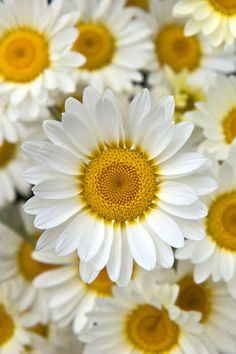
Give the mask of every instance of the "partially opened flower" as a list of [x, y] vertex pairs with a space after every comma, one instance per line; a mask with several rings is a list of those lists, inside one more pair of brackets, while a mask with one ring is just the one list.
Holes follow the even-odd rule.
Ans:
[[130, 279], [133, 267], [133, 259], [140, 266], [147, 270], [151, 270], [158, 264], [164, 267], [172, 267], [174, 260], [172, 247], [179, 248], [184, 246], [184, 237], [198, 240], [204, 238], [204, 232], [198, 221], [207, 214], [207, 208], [199, 199], [199, 195], [203, 195], [215, 188], [215, 182], [204, 174], [204, 169], [207, 159], [198, 153], [181, 150], [191, 135], [193, 128], [192, 123], [184, 122], [177, 125], [173, 124], [174, 102], [172, 97], [166, 97], [157, 106], [152, 104], [149, 90], [144, 90], [134, 98], [125, 117], [122, 114], [115, 98], [109, 90], [102, 95], [92, 88], [84, 90], [83, 103], [71, 98], [66, 102], [66, 110], [61, 122], [46, 121], [44, 125], [45, 132], [51, 142], [29, 142], [24, 144], [24, 150], [33, 160], [33, 165], [26, 173], [27, 180], [36, 185], [33, 189], [35, 195], [25, 204], [25, 211], [36, 216], [34, 226], [46, 230], [41, 237], [38, 244], [43, 250], [54, 249], [58, 255], [68, 255], [76, 250], [81, 261], [87, 263], [82, 272], [94, 268], [98, 271], [106, 267], [111, 280], [117, 281], [123, 276], [123, 272], [127, 272], [126, 283]]
[[74, 26], [78, 16], [74, 13], [64, 13], [62, 0], [55, 1], [49, 6], [47, 0], [28, 0], [16, 1], [7, 0], [0, 3], [1, 22], [0, 37], [0, 92], [8, 95], [10, 103], [15, 109], [17, 118], [20, 110], [24, 119], [25, 114], [32, 119], [38, 117], [42, 106], [48, 106], [48, 101], [53, 90], [58, 89], [64, 92], [72, 92], [75, 88], [75, 78], [73, 74], [75, 68], [83, 64], [85, 60], [82, 55], [71, 51], [71, 47], [78, 34]]
[[174, 14], [177, 16], [186, 17], [186, 16], [190, 17], [187, 21], [185, 28], [185, 33], [190, 36], [197, 33], [201, 32], [205, 35], [212, 45], [217, 46], [221, 45], [222, 43], [231, 44], [235, 41], [236, 33], [236, 4], [234, 0], [230, 1], [220, 0], [182, 0], [176, 3], [174, 10]]

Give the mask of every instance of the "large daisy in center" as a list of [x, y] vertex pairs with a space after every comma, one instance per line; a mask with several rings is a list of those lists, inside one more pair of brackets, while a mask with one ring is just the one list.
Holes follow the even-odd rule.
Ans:
[[25, 204], [25, 211], [36, 216], [34, 226], [46, 230], [41, 237], [45, 242], [44, 250], [54, 248], [58, 255], [68, 255], [77, 249], [80, 260], [89, 266], [100, 270], [107, 266], [108, 275], [116, 282], [124, 271], [132, 275], [133, 259], [142, 267], [148, 270], [152, 269], [158, 264], [164, 267], [172, 267], [174, 260], [171, 246], [178, 248], [184, 246], [184, 237], [192, 239], [202, 239], [205, 235], [197, 221], [207, 215], [207, 209], [197, 196], [210, 192], [215, 186], [214, 181], [204, 175], [203, 168], [207, 160], [200, 153], [181, 151], [192, 132], [194, 126], [188, 122], [173, 125], [174, 101], [173, 97], [165, 97], [158, 106], [153, 106], [147, 89], [135, 97], [130, 105], [127, 117], [123, 117], [116, 100], [109, 90], [100, 96], [92, 87], [84, 90], [83, 103], [71, 98], [66, 101], [66, 112], [62, 117], [62, 122], [47, 121], [44, 126], [45, 132], [50, 141], [38, 143], [31, 142], [25, 143], [24, 149], [36, 164], [27, 173], [28, 181], [37, 185], [32, 189], [35, 195]]

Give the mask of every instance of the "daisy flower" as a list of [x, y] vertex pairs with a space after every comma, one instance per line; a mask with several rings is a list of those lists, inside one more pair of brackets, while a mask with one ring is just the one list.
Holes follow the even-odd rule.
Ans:
[[77, 22], [77, 27], [79, 31], [79, 35], [73, 46], [73, 50], [84, 55], [86, 59], [85, 65], [78, 69], [78, 79], [94, 86], [102, 91], [104, 87], [108, 87], [118, 91], [131, 90], [133, 81], [138, 82], [142, 82], [142, 74], [138, 71], [145, 66], [150, 57], [152, 45], [150, 38], [150, 31], [144, 20], [140, 18], [134, 18], [135, 10], [125, 7], [125, 0], [119, 0], [115, 1], [111, 0], [104, 2], [88, 0], [73, 0], [74, 8], [78, 10], [80, 16]]
[[236, 303], [231, 297], [228, 291], [226, 284], [222, 282], [215, 283], [210, 280], [207, 280], [200, 284], [198, 284], [194, 281], [193, 272], [193, 265], [189, 262], [183, 262], [179, 261], [177, 265], [177, 270], [158, 270], [153, 272], [153, 277], [157, 282], [173, 284], [177, 284], [179, 287], [179, 293], [175, 304], [184, 311], [193, 311], [200, 312], [202, 316], [200, 321], [203, 327], [203, 332], [201, 335], [201, 339], [206, 345], [210, 353], [215, 353], [224, 352], [235, 353], [236, 333], [235, 326], [236, 316], [232, 309], [236, 307]]
[[14, 304], [10, 301], [8, 289], [4, 286], [0, 286], [0, 329], [1, 327], [0, 336], [0, 354], [21, 354], [24, 347], [30, 343], [30, 338], [24, 326], [24, 321], [22, 317], [18, 312]]
[[217, 181], [220, 187], [207, 200], [209, 211], [208, 216], [203, 220], [203, 224], [207, 237], [199, 242], [186, 242], [185, 247], [181, 250], [177, 250], [176, 257], [179, 259], [190, 259], [193, 264], [195, 264], [194, 271], [194, 278], [197, 283], [202, 283], [211, 276], [216, 283], [221, 279], [227, 282], [232, 279], [236, 271], [236, 258], [235, 254], [236, 250], [235, 232], [236, 208], [236, 172], [235, 168], [236, 154], [236, 145], [234, 145], [229, 155], [229, 159], [222, 164], [219, 168]]
[[196, 105], [197, 109], [195, 112], [187, 115], [194, 123], [202, 128], [205, 137], [204, 141], [200, 146], [200, 150], [205, 151], [216, 156], [219, 160], [223, 160], [227, 158], [229, 152], [233, 142], [236, 137], [236, 106], [235, 102], [236, 98], [236, 78], [231, 76], [232, 77], [219, 76], [216, 81], [214, 86], [214, 90], [209, 90], [206, 96], [205, 102], [202, 102]]
[[[59, 268], [54, 270], [50, 270], [36, 277], [33, 284], [38, 288], [46, 289], [49, 297], [49, 306], [51, 310], [53, 320], [61, 326], [67, 326], [73, 321], [73, 329], [75, 333], [79, 333], [84, 328], [87, 323], [86, 313], [91, 311], [95, 306], [95, 302], [97, 298], [110, 298], [112, 295], [112, 289], [114, 284], [108, 276], [106, 269], [103, 269], [100, 273], [91, 271], [89, 279], [89, 283], [85, 283], [80, 276], [81, 269], [85, 266], [79, 259], [75, 253], [69, 256], [63, 257], [55, 255], [53, 252], [34, 252], [34, 258], [41, 262], [48, 263], [59, 266]], [[134, 279], [138, 277], [139, 271], [138, 267], [135, 266], [132, 277]], [[123, 277], [120, 281], [125, 283], [128, 272], [127, 273], [124, 268], [122, 273]]]
[[111, 353], [116, 354], [125, 353], [129, 354], [158, 353], [175, 354], [180, 353], [187, 354], [195, 352], [208, 353], [204, 345], [199, 338], [199, 334], [202, 329], [198, 322], [200, 318], [200, 314], [194, 312], [188, 313], [183, 311], [174, 305], [178, 294], [178, 286], [162, 285], [149, 286], [148, 282], [145, 280], [145, 286], [134, 287], [132, 283], [128, 288], [118, 288], [113, 290], [114, 297], [109, 300], [97, 301], [97, 306], [95, 310], [88, 315], [90, 322], [90, 328], [86, 330], [80, 336], [83, 342], [88, 343], [85, 350], [85, 354], [102, 354]]
[[152, 39], [154, 46], [153, 58], [148, 68], [151, 72], [149, 80], [151, 85], [158, 83], [160, 72], [163, 66], [167, 65], [174, 71], [178, 73], [184, 70], [188, 70], [196, 79], [207, 84], [211, 76], [215, 77], [215, 72], [231, 73], [235, 71], [236, 65], [234, 48], [228, 48], [224, 51], [214, 49], [210, 47], [207, 40], [197, 35], [186, 37], [184, 33], [184, 22], [180, 19], [176, 19], [172, 14], [173, 8], [176, 2], [175, 0], [151, 0], [151, 12], [150, 25], [152, 29]]
[[236, 35], [236, 5], [235, 1], [221, 0], [181, 0], [174, 6], [174, 14], [177, 16], [184, 17], [188, 16], [191, 18], [187, 20], [185, 28], [185, 35], [191, 36], [197, 33], [202, 32], [207, 38], [213, 46], [218, 46], [223, 43], [230, 44], [234, 42]]
[[1, 22], [0, 37], [0, 93], [8, 95], [10, 103], [16, 111], [20, 111], [33, 119], [39, 115], [42, 106], [46, 106], [53, 90], [58, 89], [63, 92], [72, 92], [75, 88], [75, 68], [84, 64], [85, 60], [81, 54], [72, 52], [71, 48], [78, 34], [77, 30], [74, 26], [77, 20], [77, 15], [74, 13], [64, 13], [63, 4], [62, 0], [55, 1], [49, 6], [47, 0], [24, 0], [20, 1], [16, 0], [6, 0], [0, 3]]
[[13, 301], [17, 302], [20, 311], [27, 311], [27, 315], [25, 315], [30, 323], [34, 323], [39, 321], [46, 324], [49, 318], [48, 303], [48, 299], [45, 291], [34, 287], [33, 281], [38, 275], [56, 267], [52, 265], [39, 262], [32, 257], [34, 246], [33, 244], [39, 236], [39, 232], [33, 226], [31, 217], [23, 213], [22, 207], [21, 209], [20, 207], [21, 219], [23, 223], [24, 235], [19, 235], [8, 227], [0, 223], [0, 236], [2, 247], [0, 253], [0, 282], [7, 285]]
[[153, 105], [149, 91], [144, 90], [134, 98], [128, 109], [129, 113], [124, 117], [119, 109], [118, 101], [109, 90], [101, 95], [91, 87], [84, 90], [83, 103], [72, 98], [66, 101], [66, 111], [62, 118], [62, 122], [48, 121], [44, 124], [45, 133], [51, 142], [25, 142], [23, 149], [33, 161], [33, 165], [26, 174], [27, 180], [36, 185], [32, 188], [35, 195], [25, 204], [25, 211], [36, 216], [34, 223], [37, 228], [45, 230], [38, 244], [44, 243], [43, 250], [52, 249], [59, 255], [66, 256], [76, 250], [81, 261], [87, 263], [87, 268], [83, 266], [82, 277], [86, 279], [86, 269], [94, 268], [98, 271], [106, 266], [109, 277], [114, 281], [118, 281], [122, 275], [123, 271], [127, 272], [127, 283], [131, 276], [134, 261], [146, 270], [154, 269], [157, 264], [166, 267], [172, 267], [174, 260], [172, 246], [176, 248], [184, 247], [184, 237], [201, 240], [204, 236], [198, 220], [207, 215], [207, 208], [199, 199], [199, 195], [204, 194], [215, 188], [215, 182], [203, 173], [207, 160], [204, 156], [196, 152], [180, 151], [191, 135], [193, 128], [192, 123], [186, 122], [174, 125], [172, 121], [174, 110], [174, 101], [172, 97], [163, 98], [159, 105]]

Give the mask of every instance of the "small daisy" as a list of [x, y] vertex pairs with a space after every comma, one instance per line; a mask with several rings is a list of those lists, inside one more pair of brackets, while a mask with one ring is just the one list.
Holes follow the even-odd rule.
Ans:
[[85, 60], [81, 54], [72, 52], [71, 48], [78, 33], [74, 26], [77, 20], [75, 13], [64, 13], [62, 0], [55, 1], [49, 6], [46, 0], [6, 0], [0, 3], [1, 22], [0, 37], [0, 93], [8, 95], [11, 104], [16, 112], [20, 111], [33, 119], [39, 115], [41, 110], [41, 106], [46, 106], [53, 90], [58, 89], [63, 92], [72, 92], [75, 88], [75, 68], [84, 64]]
[[102, 91], [104, 87], [109, 87], [117, 91], [130, 90], [132, 87], [132, 82], [138, 82], [142, 81], [142, 76], [139, 71], [146, 65], [150, 57], [152, 45], [150, 38], [150, 31], [144, 20], [140, 18], [134, 18], [135, 11], [130, 8], [126, 8], [123, 0], [110, 0], [106, 1], [78, 0], [73, 0], [74, 5], [80, 14], [77, 24], [79, 35], [77, 39], [74, 43], [73, 50], [83, 54], [86, 59], [86, 63], [80, 68], [78, 68], [78, 79], [94, 86]]
[[151, 0], [151, 16], [150, 23], [153, 33], [152, 38], [154, 45], [154, 51], [152, 61], [147, 69], [151, 71], [150, 82], [153, 85], [159, 82], [160, 70], [164, 65], [168, 65], [172, 70], [178, 73], [184, 70], [188, 70], [194, 77], [202, 82], [202, 79], [207, 84], [211, 76], [215, 77], [215, 72], [232, 73], [236, 67], [234, 48], [228, 48], [227, 51], [214, 50], [209, 46], [208, 42], [201, 37], [196, 35], [187, 38], [184, 33], [184, 24], [182, 20], [174, 18], [172, 14], [173, 8], [176, 2], [175, 0]]
[[[55, 253], [49, 252], [35, 252], [32, 256], [40, 262], [49, 263], [59, 266], [59, 269], [49, 271], [42, 274], [35, 278], [34, 285], [39, 288], [44, 288], [48, 290], [49, 299], [49, 306], [51, 310], [53, 320], [61, 326], [66, 326], [73, 322], [73, 329], [76, 334], [83, 329], [87, 322], [86, 313], [91, 311], [94, 307], [97, 298], [110, 298], [112, 295], [112, 289], [114, 284], [108, 276], [107, 272], [104, 268], [100, 273], [91, 271], [89, 275], [89, 284], [85, 283], [80, 276], [81, 269], [85, 266], [83, 263], [79, 262], [78, 256], [75, 254], [65, 257], [56, 256]], [[128, 274], [125, 268], [122, 271], [122, 276], [119, 280], [119, 283], [126, 282], [126, 278]], [[134, 269], [132, 279], [136, 278], [139, 272], [137, 265]]]
[[0, 223], [0, 237], [1, 241], [0, 262], [0, 282], [6, 284], [8, 287], [13, 300], [17, 302], [20, 311], [27, 311], [28, 322], [29, 320], [33, 323], [39, 321], [43, 323], [47, 323], [49, 317], [48, 304], [48, 300], [45, 291], [34, 287], [33, 282], [38, 275], [55, 268], [50, 264], [41, 263], [33, 259], [32, 255], [34, 247], [33, 244], [39, 236], [38, 231], [33, 226], [31, 218], [28, 215], [24, 214], [22, 209], [20, 207], [21, 219], [23, 221], [24, 237], [19, 235], [8, 227]]
[[181, 250], [177, 250], [176, 257], [179, 259], [190, 259], [193, 264], [195, 264], [194, 271], [194, 278], [197, 283], [203, 283], [208, 277], [212, 276], [213, 280], [216, 282], [222, 279], [227, 282], [232, 279], [236, 271], [236, 241], [235, 237], [236, 203], [236, 171], [235, 167], [236, 155], [236, 146], [235, 144], [227, 160], [219, 168], [217, 182], [218, 180], [219, 187], [207, 201], [209, 210], [208, 216], [203, 220], [203, 224], [207, 237], [199, 242], [186, 242], [185, 247]]
[[21, 315], [17, 311], [14, 304], [10, 301], [9, 297], [8, 290], [5, 286], [0, 286], [0, 329], [1, 327], [0, 334], [0, 354], [21, 354], [24, 347], [30, 343], [30, 337], [26, 330], [24, 326], [24, 321]]
[[177, 270], [163, 270], [154, 272], [153, 276], [157, 281], [172, 284], [177, 284], [179, 287], [179, 293], [176, 301], [176, 305], [185, 311], [193, 311], [200, 312], [202, 316], [200, 321], [203, 327], [203, 332], [201, 335], [201, 339], [206, 345], [210, 353], [228, 352], [233, 354], [235, 351], [236, 339], [236, 332], [235, 325], [236, 317], [235, 312], [231, 310], [236, 307], [236, 303], [230, 296], [226, 286], [224, 282], [215, 283], [210, 280], [208, 280], [198, 285], [193, 278], [193, 265], [189, 262], [178, 262]]
[[187, 22], [185, 28], [185, 35], [191, 36], [197, 33], [202, 32], [207, 38], [213, 46], [218, 46], [223, 43], [230, 44], [234, 42], [236, 35], [236, 2], [233, 0], [180, 0], [176, 5], [174, 9], [174, 14], [181, 17], [192, 16]]
[[194, 123], [204, 129], [203, 130], [205, 140], [200, 146], [201, 150], [215, 155], [220, 160], [226, 159], [233, 142], [236, 137], [236, 78], [231, 76], [232, 77], [219, 76], [216, 81], [213, 87], [215, 89], [209, 91], [204, 102], [197, 104], [197, 111], [187, 115]]
[[123, 289], [119, 288], [113, 290], [114, 297], [109, 300], [97, 301], [97, 306], [95, 310], [88, 315], [90, 322], [90, 328], [86, 330], [80, 336], [83, 342], [88, 343], [85, 350], [85, 354], [104, 354], [108, 353], [117, 354], [123, 353], [130, 354], [156, 353], [175, 354], [179, 353], [184, 354], [197, 353], [209, 353], [199, 337], [199, 333], [203, 330], [198, 322], [200, 318], [200, 314], [193, 312], [189, 313], [182, 311], [174, 305], [178, 294], [178, 286], [162, 285], [148, 286], [148, 282], [145, 280], [145, 286], [134, 287], [131, 283], [129, 287]]
[[201, 240], [204, 236], [198, 220], [207, 215], [207, 208], [199, 199], [199, 195], [205, 194], [215, 188], [215, 182], [201, 171], [208, 160], [199, 153], [180, 151], [191, 135], [193, 128], [192, 123], [186, 122], [175, 125], [172, 122], [174, 110], [174, 101], [172, 97], [165, 97], [158, 106], [153, 104], [148, 90], [144, 90], [136, 96], [128, 108], [129, 112], [125, 118], [119, 109], [118, 101], [109, 90], [102, 95], [91, 87], [84, 90], [83, 103], [72, 98], [66, 101], [66, 112], [62, 118], [62, 122], [48, 121], [44, 124], [45, 132], [50, 141], [41, 143], [29, 142], [24, 144], [24, 150], [33, 161], [33, 165], [26, 174], [27, 180], [36, 185], [33, 189], [35, 195], [25, 204], [25, 211], [36, 216], [35, 227], [45, 230], [39, 242], [44, 244], [43, 250], [54, 249], [58, 255], [65, 256], [76, 250], [81, 261], [86, 262], [89, 268], [93, 267], [98, 271], [106, 267], [111, 280], [118, 281], [125, 265], [127, 273], [127, 283], [132, 274], [133, 260], [140, 266], [147, 270], [154, 269], [157, 264], [166, 267], [172, 267], [174, 260], [172, 246], [176, 248], [184, 247], [184, 237]]

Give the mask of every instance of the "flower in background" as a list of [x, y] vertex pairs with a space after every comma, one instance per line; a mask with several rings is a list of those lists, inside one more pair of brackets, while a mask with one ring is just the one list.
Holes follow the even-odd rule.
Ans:
[[149, 81], [152, 86], [158, 83], [160, 75], [162, 75], [161, 70], [165, 65], [169, 66], [172, 70], [178, 73], [184, 70], [189, 71], [194, 78], [202, 86], [208, 84], [212, 76], [215, 77], [215, 72], [232, 73], [236, 67], [234, 48], [229, 48], [225, 51], [213, 49], [209, 45], [208, 41], [197, 35], [186, 37], [184, 31], [184, 20], [174, 18], [172, 14], [173, 8], [176, 3], [176, 0], [151, 0], [151, 13], [150, 24], [152, 31], [152, 40], [154, 44], [154, 49], [152, 61], [147, 69], [151, 71]]
[[197, 283], [202, 283], [211, 276], [215, 282], [222, 280], [227, 282], [233, 279], [236, 272], [236, 258], [235, 254], [236, 248], [235, 230], [236, 210], [236, 172], [235, 168], [236, 154], [236, 145], [234, 145], [227, 160], [218, 168], [217, 179], [219, 187], [207, 200], [209, 211], [208, 216], [203, 220], [203, 224], [207, 236], [204, 240], [197, 242], [186, 242], [185, 246], [182, 250], [178, 250], [176, 256], [179, 259], [189, 259], [194, 265], [194, 278]]
[[133, 271], [133, 259], [140, 266], [147, 270], [151, 270], [157, 265], [164, 267], [172, 267], [174, 260], [172, 247], [179, 248], [184, 246], [184, 237], [199, 240], [204, 238], [204, 231], [198, 220], [207, 215], [207, 209], [198, 196], [206, 194], [215, 188], [215, 182], [202, 171], [208, 159], [198, 153], [181, 150], [191, 135], [193, 128], [192, 123], [186, 122], [173, 125], [174, 101], [172, 97], [166, 97], [157, 105], [153, 105], [149, 91], [144, 90], [134, 98], [128, 109], [128, 113], [125, 119], [119, 108], [118, 101], [109, 90], [102, 95], [91, 87], [84, 90], [83, 103], [72, 99], [67, 100], [66, 109], [61, 122], [46, 121], [44, 125], [45, 132], [50, 141], [30, 142], [25, 143], [23, 149], [33, 161], [32, 166], [26, 174], [27, 180], [36, 186], [32, 189], [35, 195], [25, 204], [25, 211], [36, 216], [34, 226], [46, 230], [41, 237], [45, 242], [44, 250], [48, 249], [47, 240], [58, 255], [65, 256], [76, 250], [81, 261], [87, 263], [82, 272], [82, 278], [86, 279], [91, 268], [99, 271], [106, 267], [109, 277], [116, 282], [126, 274], [124, 285], [128, 283]]
[[226, 159], [236, 136], [236, 78], [232, 76], [230, 77], [218, 76], [213, 90], [209, 90], [206, 96], [205, 101], [197, 104], [197, 111], [187, 114], [187, 117], [203, 129], [204, 140], [199, 147], [201, 151], [205, 151], [211, 154], [214, 154], [218, 160], [222, 160]]
[[135, 11], [125, 7], [124, 1], [115, 1], [111, 0], [104, 2], [97, 2], [90, 0], [73, 0], [71, 4], [75, 5], [71, 8], [77, 9], [80, 14], [77, 24], [79, 35], [73, 46], [73, 50], [84, 55], [86, 59], [85, 63], [82, 67], [78, 67], [78, 79], [92, 85], [101, 91], [108, 87], [117, 91], [130, 90], [134, 82], [142, 82], [142, 74], [138, 71], [145, 66], [150, 57], [152, 45], [150, 39], [150, 30], [141, 18], [134, 18]]
[[81, 340], [88, 344], [85, 349], [85, 354], [102, 354], [111, 353], [115, 354], [126, 353], [165, 353], [172, 354], [179, 353], [188, 354], [192, 352], [209, 353], [198, 334], [203, 330], [199, 324], [200, 314], [193, 312], [188, 313], [175, 306], [175, 302], [178, 295], [178, 286], [148, 284], [147, 279], [136, 287], [134, 283], [123, 289], [115, 288], [113, 291], [114, 297], [110, 300], [97, 301], [97, 308], [89, 314], [90, 323], [90, 327], [80, 335]]
[[68, 93], [75, 91], [75, 80], [74, 73], [76, 68], [84, 64], [85, 60], [81, 54], [72, 52], [71, 48], [78, 33], [74, 26], [77, 20], [75, 13], [63, 13], [63, 0], [53, 1], [52, 5], [48, 5], [47, 0], [24, 0], [20, 1], [16, 0], [7, 0], [0, 3], [1, 22], [0, 37], [0, 93], [8, 96], [9, 101], [16, 113], [15, 118], [17, 119], [20, 110], [24, 120], [26, 116], [32, 120], [38, 117], [41, 112], [42, 108], [48, 105], [51, 93], [56, 89]]
[[174, 6], [174, 13], [176, 16], [185, 17], [187, 16], [191, 18], [187, 20], [185, 28], [185, 34], [189, 36], [195, 35], [197, 33], [202, 32], [213, 46], [220, 46], [222, 43], [231, 44], [235, 41], [236, 33], [236, 5], [235, 1], [215, 0], [181, 0]]

